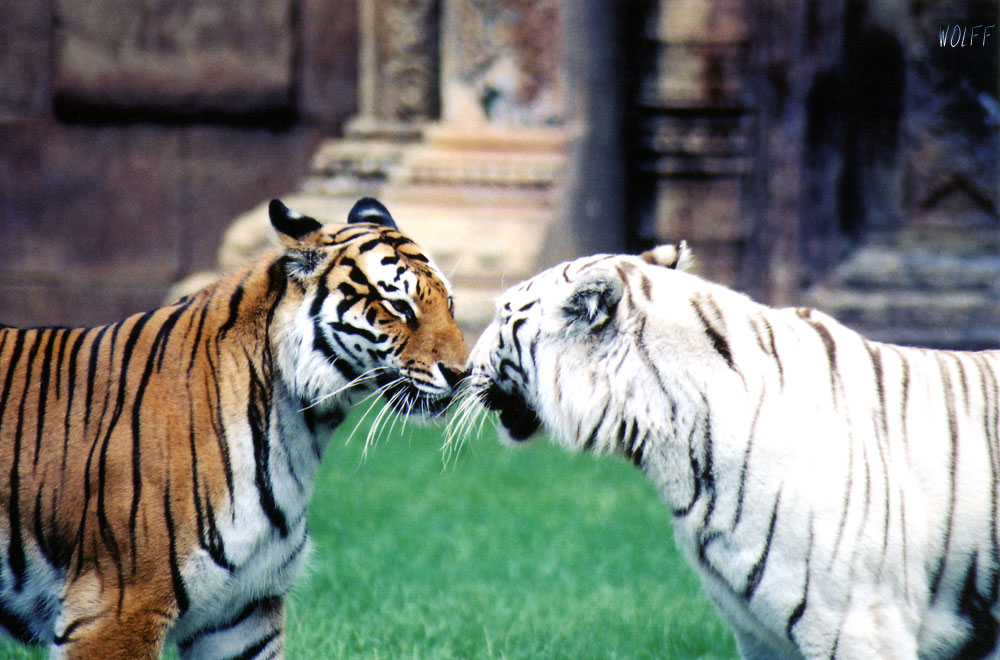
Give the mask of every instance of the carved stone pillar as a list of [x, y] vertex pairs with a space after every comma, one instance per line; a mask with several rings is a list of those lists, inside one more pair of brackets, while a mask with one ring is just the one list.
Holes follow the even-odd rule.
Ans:
[[419, 124], [439, 118], [439, 35], [440, 13], [439, 0], [359, 0], [360, 45], [359, 80], [359, 116], [352, 122], [349, 130], [353, 133], [412, 133]]
[[[312, 175], [294, 192], [284, 196], [290, 207], [325, 220], [343, 219], [358, 196], [373, 195], [384, 201], [402, 227], [426, 249], [449, 277], [455, 290], [456, 317], [471, 339], [493, 316], [493, 300], [505, 286], [538, 272], [545, 243], [561, 211], [571, 145], [566, 97], [567, 61], [562, 35], [567, 11], [564, 0], [359, 0], [359, 114], [346, 126], [345, 137], [324, 143], [314, 157]], [[223, 244], [223, 264], [233, 264], [264, 248], [270, 232], [264, 204], [236, 222]], [[556, 233], [559, 244], [568, 244], [569, 230]]]
[[648, 6], [640, 17], [634, 48], [638, 79], [634, 94], [634, 133], [633, 176], [635, 191], [631, 200], [638, 238], [646, 245], [686, 239], [713, 280], [745, 288], [753, 260], [746, 258], [753, 228], [743, 210], [753, 161], [752, 130], [754, 114], [743, 83], [749, 40], [745, 0], [661, 0]]

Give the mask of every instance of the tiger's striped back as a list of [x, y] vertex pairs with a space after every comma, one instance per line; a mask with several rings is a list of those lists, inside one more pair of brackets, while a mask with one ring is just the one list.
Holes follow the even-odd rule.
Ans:
[[282, 652], [283, 599], [304, 559], [308, 538], [305, 518], [313, 477], [332, 429], [342, 420], [352, 400], [382, 385], [393, 388], [395, 405], [404, 410], [438, 409], [446, 402], [465, 356], [464, 343], [451, 315], [449, 289], [430, 261], [394, 224], [382, 206], [366, 199], [361, 221], [329, 228], [272, 203], [272, 219], [286, 246], [193, 296], [155, 310], [98, 328], [0, 328], [0, 625], [22, 642], [52, 644], [66, 658], [156, 657], [168, 635], [179, 642], [182, 657], [275, 657]]

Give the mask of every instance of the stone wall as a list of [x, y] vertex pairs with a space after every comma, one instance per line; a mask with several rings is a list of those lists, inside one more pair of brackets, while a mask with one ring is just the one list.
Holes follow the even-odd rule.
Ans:
[[301, 180], [321, 139], [338, 133], [345, 119], [357, 110], [357, 4], [338, 0], [269, 0], [253, 3], [181, 0], [159, 3], [118, 0], [8, 0], [0, 5], [0, 222], [0, 322], [18, 324], [98, 324], [159, 304], [170, 285], [185, 274], [214, 266], [221, 235], [233, 218], [269, 197], [285, 194]]

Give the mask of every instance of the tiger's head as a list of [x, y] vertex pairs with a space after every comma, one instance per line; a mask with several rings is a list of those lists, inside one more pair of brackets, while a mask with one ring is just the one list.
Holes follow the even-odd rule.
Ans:
[[[470, 390], [487, 408], [497, 411], [502, 425], [512, 440], [527, 440], [543, 425], [570, 448], [612, 452], [617, 448], [632, 458], [629, 440], [640, 428], [649, 425], [658, 413], [639, 409], [657, 398], [642, 390], [656, 387], [644, 350], [659, 351], [661, 347], [642, 347], [642, 341], [657, 341], [645, 336], [647, 323], [658, 326], [678, 347], [678, 352], [700, 349], [706, 338], [686, 297], [704, 281], [683, 271], [691, 264], [691, 254], [686, 244], [661, 246], [640, 256], [602, 255], [586, 257], [551, 268], [505, 292], [498, 301], [495, 318], [473, 348], [468, 365]], [[660, 318], [655, 318], [657, 308], [664, 310]]]
[[275, 340], [278, 366], [285, 382], [306, 407], [319, 414], [380, 388], [392, 406], [401, 412], [434, 415], [443, 410], [463, 372], [468, 350], [455, 320], [450, 286], [434, 264], [412, 240], [398, 230], [387, 209], [375, 199], [363, 198], [352, 208], [345, 224], [325, 224], [291, 210], [278, 200], [270, 201], [269, 216], [285, 249], [277, 259], [288, 280], [287, 302], [276, 309]]

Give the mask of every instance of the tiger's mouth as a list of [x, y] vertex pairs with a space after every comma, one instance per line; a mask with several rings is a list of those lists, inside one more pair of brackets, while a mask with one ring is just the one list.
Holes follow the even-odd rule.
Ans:
[[487, 408], [499, 413], [501, 423], [513, 440], [520, 442], [526, 441], [541, 428], [542, 423], [536, 412], [518, 392], [511, 393], [505, 391], [494, 383], [490, 383], [485, 390], [483, 401]]
[[383, 374], [378, 379], [378, 384], [383, 396], [394, 410], [405, 415], [413, 415], [431, 418], [437, 417], [444, 413], [452, 398], [453, 388], [438, 392], [427, 390], [428, 385], [419, 384], [411, 378], [397, 374]]

